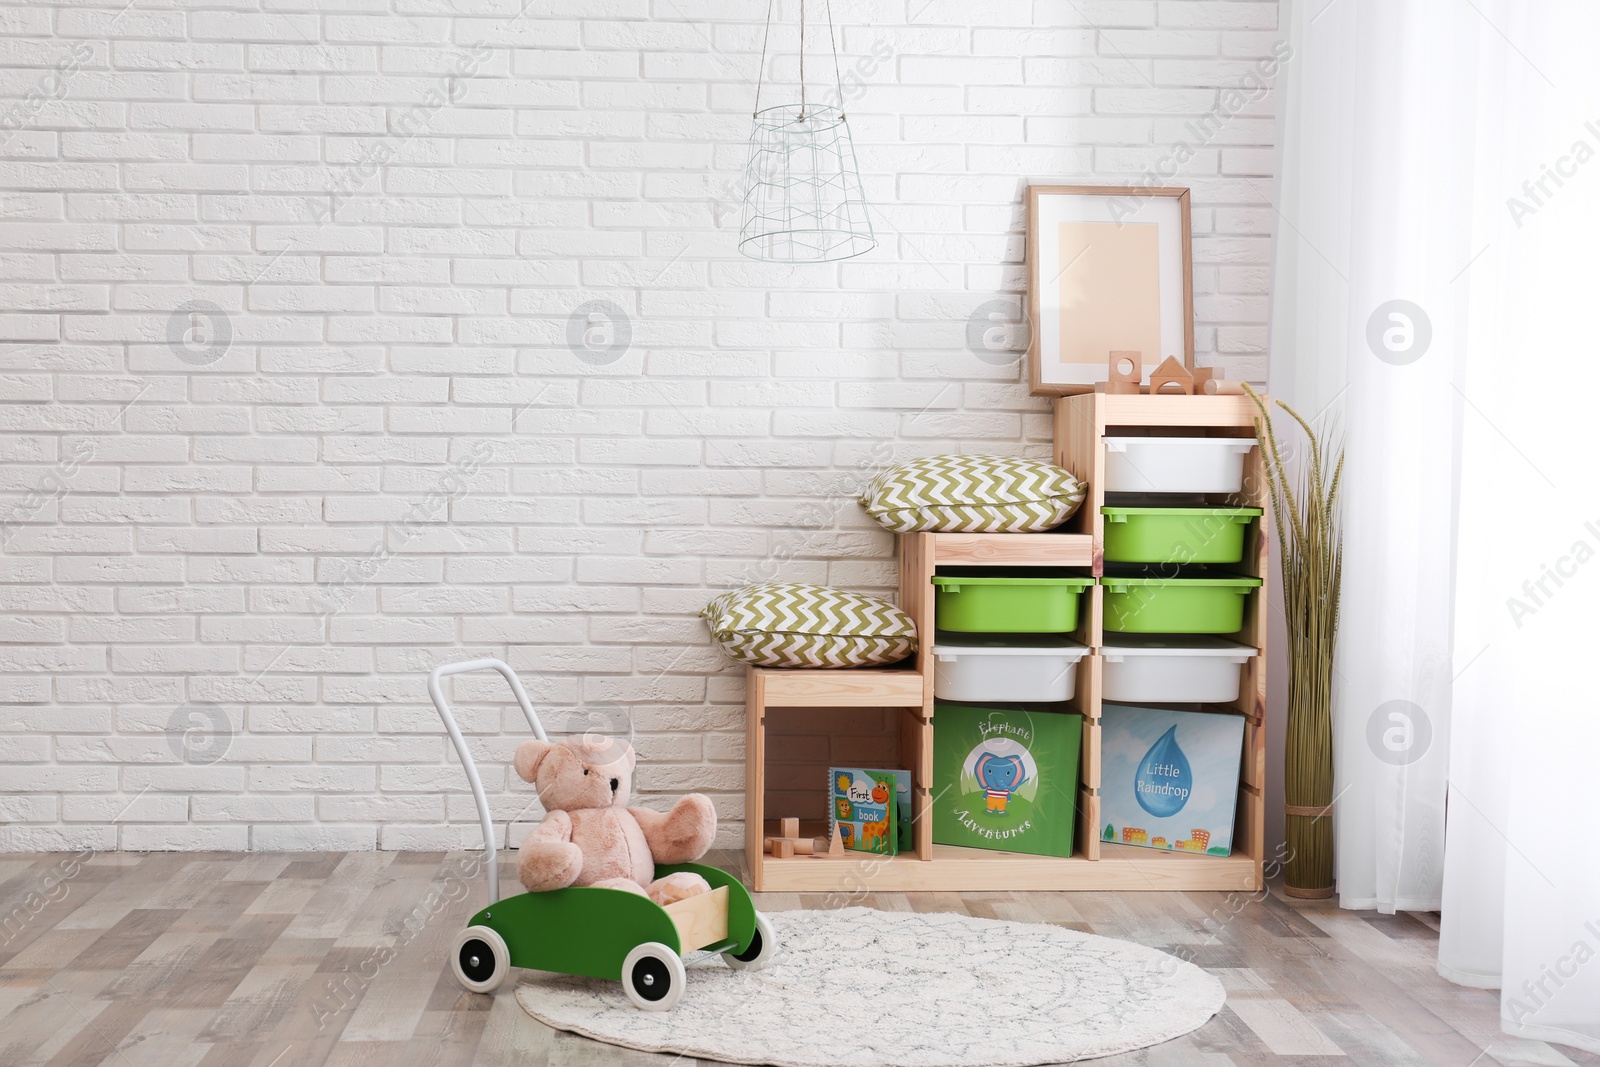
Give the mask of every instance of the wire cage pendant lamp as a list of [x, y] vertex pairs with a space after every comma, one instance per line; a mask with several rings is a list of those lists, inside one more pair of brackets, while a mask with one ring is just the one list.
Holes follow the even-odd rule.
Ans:
[[830, 0], [823, 0], [835, 76], [834, 101], [808, 100], [806, 85], [806, 0], [800, 0], [800, 103], [761, 107], [761, 100], [775, 0], [769, 0], [748, 160], [743, 187], [739, 251], [746, 256], [763, 261], [797, 263], [834, 261], [862, 255], [877, 244], [868, 217], [851, 136], [845, 114]]

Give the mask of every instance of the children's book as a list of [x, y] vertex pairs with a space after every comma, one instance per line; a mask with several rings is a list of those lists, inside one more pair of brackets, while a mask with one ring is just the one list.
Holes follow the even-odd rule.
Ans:
[[898, 786], [897, 773], [905, 773], [907, 777], [906, 794], [909, 800], [909, 772], [855, 768], [829, 768], [830, 834], [837, 828], [846, 849], [891, 856], [897, 855], [901, 847], [896, 795]]
[[1023, 710], [938, 702], [935, 713], [932, 798], [932, 839], [934, 843], [1067, 858], [1072, 854], [1076, 819], [1083, 720], [1080, 714], [1038, 710]]
[[1106, 703], [1102, 721], [1102, 841], [1222, 857], [1231, 854], [1245, 725], [1241, 715], [1152, 708]]

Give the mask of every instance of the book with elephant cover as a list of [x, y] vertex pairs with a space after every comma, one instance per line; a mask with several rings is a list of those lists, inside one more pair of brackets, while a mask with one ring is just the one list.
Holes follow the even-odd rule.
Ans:
[[846, 849], [891, 856], [900, 852], [900, 824], [897, 798], [897, 775], [904, 773], [907, 778], [907, 793], [909, 797], [909, 772], [855, 768], [829, 768], [830, 815], [829, 836], [837, 827]]
[[1078, 798], [1079, 766], [1083, 718], [1078, 713], [997, 708], [940, 702], [935, 706], [932, 800], [934, 843], [1066, 858], [1072, 854]]

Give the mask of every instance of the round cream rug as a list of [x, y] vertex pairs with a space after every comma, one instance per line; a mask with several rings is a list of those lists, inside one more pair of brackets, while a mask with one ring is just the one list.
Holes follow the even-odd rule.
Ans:
[[620, 983], [530, 971], [515, 991], [527, 1013], [550, 1026], [625, 1047], [729, 1062], [790, 1067], [1017, 1067], [1068, 1062], [1146, 1047], [1186, 1034], [1204, 1024], [1226, 1001], [1221, 982], [1189, 963], [1145, 946], [1048, 925], [978, 919], [955, 914], [900, 913], [856, 908], [768, 913], [780, 947], [775, 959], [761, 971], [734, 971], [717, 956], [689, 961], [687, 991], [673, 1010], [645, 1012], [630, 1005]]

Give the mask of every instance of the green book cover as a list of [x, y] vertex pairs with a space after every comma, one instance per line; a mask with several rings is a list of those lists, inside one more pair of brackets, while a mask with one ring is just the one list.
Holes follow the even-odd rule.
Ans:
[[835, 827], [840, 831], [845, 849], [891, 856], [899, 853], [899, 828], [895, 798], [897, 787], [896, 771], [890, 770], [872, 770], [860, 768], [829, 768], [830, 815], [830, 836]]
[[1039, 855], [1070, 856], [1073, 850], [1083, 716], [1073, 713], [1015, 710], [937, 703], [934, 718], [933, 840], [937, 843]]

